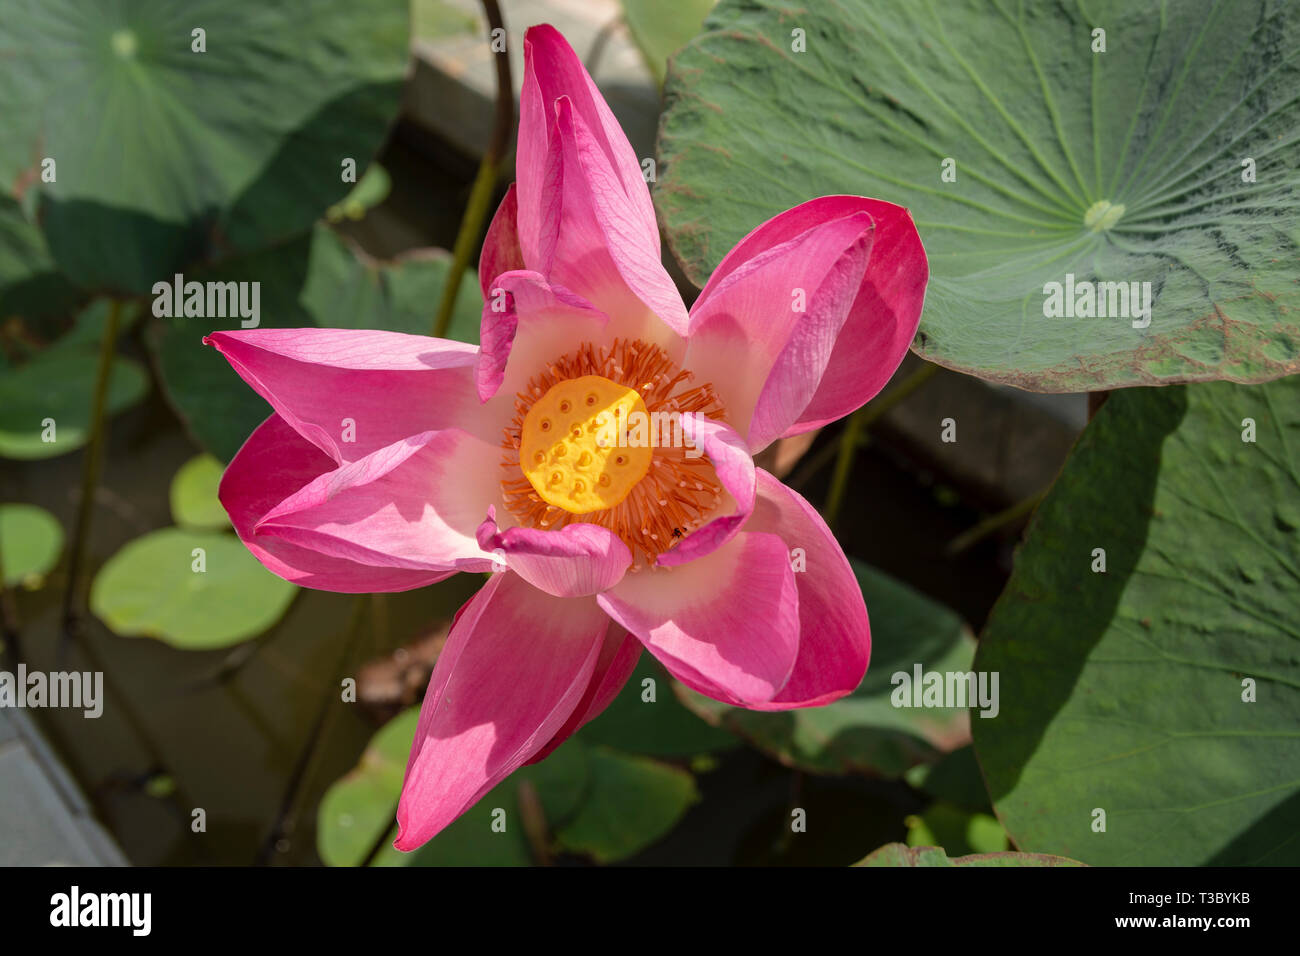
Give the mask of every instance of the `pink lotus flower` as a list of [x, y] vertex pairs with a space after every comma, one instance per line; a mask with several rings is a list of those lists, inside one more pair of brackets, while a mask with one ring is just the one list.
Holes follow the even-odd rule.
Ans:
[[[752, 461], [770, 442], [833, 422], [874, 397], [899, 365], [917, 329], [928, 272], [923, 246], [905, 209], [853, 195], [812, 200], [764, 222], [726, 255], [689, 313], [663, 266], [654, 210], [636, 155], [574, 52], [551, 26], [527, 32], [516, 181], [491, 224], [479, 262], [484, 304], [480, 347], [392, 332], [316, 329], [215, 332], [207, 339], [275, 410], [230, 463], [220, 495], [245, 545], [274, 573], [302, 586], [348, 592], [400, 591], [432, 584], [460, 571], [497, 572], [458, 613], [424, 700], [400, 802], [398, 849], [411, 850], [426, 842], [520, 765], [540, 759], [607, 707], [646, 648], [683, 684], [726, 703], [771, 711], [829, 703], [857, 688], [871, 650], [867, 612], [847, 559], [815, 509]], [[681, 445], [652, 447], [609, 440], [601, 412], [628, 423], [639, 413], [681, 413]]]

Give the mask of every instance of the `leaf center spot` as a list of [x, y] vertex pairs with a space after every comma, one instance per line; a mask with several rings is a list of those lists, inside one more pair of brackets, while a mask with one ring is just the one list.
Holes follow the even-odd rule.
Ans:
[[134, 56], [138, 47], [138, 42], [135, 33], [128, 29], [121, 29], [112, 34], [110, 40], [111, 48], [116, 55], [123, 59], [128, 59]]
[[1112, 202], [1108, 200], [1100, 200], [1092, 205], [1086, 212], [1084, 218], [1084, 224], [1093, 232], [1108, 230], [1116, 224], [1125, 212], [1125, 205]]

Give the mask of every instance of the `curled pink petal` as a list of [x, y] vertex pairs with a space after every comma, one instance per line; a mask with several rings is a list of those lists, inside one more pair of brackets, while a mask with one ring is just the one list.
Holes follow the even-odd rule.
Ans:
[[779, 536], [791, 552], [797, 551], [803, 569], [793, 575], [798, 588], [799, 638], [798, 656], [788, 682], [772, 700], [751, 704], [755, 709], [774, 710], [823, 705], [851, 693], [860, 683], [868, 667], [871, 644], [868, 616], [859, 585], [840, 546], [816, 510], [807, 501], [762, 469], [758, 470], [758, 500], [745, 532], [761, 532]]
[[490, 508], [487, 519], [478, 527], [478, 542], [484, 552], [500, 553], [510, 569], [534, 586], [556, 597], [578, 597], [594, 594], [607, 589], [621, 580], [632, 560], [631, 552], [625, 543], [607, 528], [584, 522], [576, 522], [554, 531], [520, 527], [499, 531], [495, 519], [495, 508]]
[[[920, 238], [907, 210], [891, 203], [857, 196], [826, 196], [806, 202], [763, 223], [733, 248], [713, 273], [692, 310], [692, 330], [713, 307], [709, 301], [747, 265], [772, 250], [847, 217], [868, 215], [874, 227], [868, 265], [835, 339], [831, 353], [823, 363], [822, 329], [806, 329], [816, 340], [814, 368], [821, 365], [813, 395], [785, 430], [773, 436], [772, 429], [789, 414], [785, 407], [764, 426], [761, 441], [796, 434], [827, 424], [853, 411], [879, 392], [896, 370], [917, 332], [928, 276], [928, 264]], [[788, 368], [770, 388], [769, 401], [799, 403], [806, 385]], [[713, 328], [709, 334], [734, 346], [756, 337], [740, 328]], [[800, 283], [787, 280], [785, 294], [788, 302], [791, 289]], [[762, 447], [751, 439], [751, 448]]]
[[[550, 212], [544, 208], [550, 195], [548, 157], [551, 149], [556, 100], [566, 98], [581, 121], [599, 155], [595, 161], [608, 172], [608, 183], [636, 235], [637, 248], [652, 249], [657, 260], [659, 253], [659, 236], [654, 209], [638, 158], [618, 123], [582, 63], [564, 37], [548, 23], [528, 28], [524, 38], [525, 73], [521, 98], [517, 170], [520, 193], [520, 219], [523, 232], [536, 234]], [[526, 259], [530, 268], [539, 269], [537, 262]]]
[[774, 534], [742, 532], [724, 546], [685, 567], [649, 569], [626, 575], [618, 585], [595, 598], [613, 620], [634, 634], [679, 680], [696, 690], [721, 701], [748, 706], [770, 701], [780, 693], [793, 669], [799, 645], [799, 606], [790, 557], [783, 541]]
[[712, 552], [730, 540], [742, 527], [753, 509], [755, 498], [755, 465], [743, 439], [729, 426], [723, 422], [692, 415], [683, 415], [682, 432], [713, 464], [718, 478], [734, 505], [734, 510], [713, 519], [689, 534], [672, 548], [659, 555], [656, 562], [659, 566], [672, 567], [696, 560]]
[[691, 315], [692, 329], [685, 363], [703, 379], [713, 382], [726, 403], [729, 417], [755, 453], [779, 435], [795, 421], [815, 392], [865, 271], [872, 246], [872, 220], [860, 211], [814, 226], [788, 241], [769, 247], [737, 267], [698, 300]]
[[546, 746], [563, 727], [588, 692], [609, 623], [593, 599], [558, 599], [536, 589], [511, 572], [496, 574], [462, 609], [438, 658], [421, 711], [399, 803], [397, 849], [409, 852], [425, 843], [505, 777]]
[[499, 470], [499, 449], [462, 431], [451, 429], [412, 436], [318, 477], [265, 513], [254, 530], [322, 553], [376, 567], [484, 571], [492, 570], [491, 557], [479, 547], [475, 531], [483, 510], [484, 492]]
[[335, 461], [304, 438], [277, 415], [272, 415], [253, 432], [225, 471], [219, 487], [219, 497], [243, 543], [260, 562], [278, 576], [303, 587], [350, 593], [403, 591], [425, 586], [449, 577], [455, 570], [405, 569], [364, 564], [311, 549], [255, 530], [257, 523], [273, 508], [314, 480], [335, 470]]
[[393, 332], [312, 328], [308, 329], [263, 329], [213, 332], [203, 340], [218, 349], [238, 374], [271, 405], [282, 419], [338, 463], [353, 461], [413, 434], [453, 426], [475, 429], [479, 405], [475, 398], [473, 375], [478, 348], [456, 342]]

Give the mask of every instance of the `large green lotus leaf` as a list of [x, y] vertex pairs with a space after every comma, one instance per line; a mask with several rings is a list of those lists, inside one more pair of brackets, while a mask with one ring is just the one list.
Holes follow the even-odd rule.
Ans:
[[[0, 184], [16, 193], [40, 190], [39, 218], [55, 260], [69, 277], [86, 286], [141, 293], [186, 265], [230, 251], [251, 251], [301, 232], [353, 187], [342, 175], [347, 158], [363, 173], [397, 113], [408, 52], [408, 5], [402, 0], [376, 0], [362, 4], [312, 0], [280, 5], [259, 0], [138, 0], [92, 4], [83, 0], [9, 0], [0, 27], [0, 102], [5, 103], [5, 134], [0, 144]], [[40, 175], [43, 159], [55, 159], [56, 181], [44, 182]], [[197, 52], [194, 30], [204, 30], [205, 52]]]
[[218, 490], [223, 468], [220, 462], [209, 454], [201, 454], [187, 461], [173, 477], [169, 490], [169, 503], [173, 518], [180, 527], [198, 530], [222, 530], [230, 526], [230, 521], [218, 497]]
[[0, 569], [3, 573], [0, 585], [7, 587], [20, 585], [33, 589], [39, 587], [45, 576], [56, 564], [62, 550], [64, 538], [61, 526], [55, 517], [45, 510], [30, 504], [14, 503], [0, 505]]
[[[282, 616], [298, 589], [265, 569], [232, 534], [169, 528], [149, 533], [128, 543], [105, 563], [93, 580], [89, 607], [116, 635], [153, 637], [184, 650], [208, 650], [226, 647], [266, 631]], [[195, 570], [200, 558], [206, 570]]]
[[0, 195], [0, 321], [12, 315], [43, 316], [64, 312], [72, 307], [78, 296], [77, 290], [58, 272], [41, 232], [26, 220], [17, 202], [5, 195]]
[[[671, 690], [671, 681], [650, 654], [642, 654], [635, 671], [605, 711], [579, 732], [585, 742], [605, 744], [626, 751], [657, 756], [684, 757], [736, 747], [738, 743], [735, 735], [711, 725], [685, 707]], [[652, 688], [653, 700], [647, 699]]]
[[[701, 285], [733, 243], [771, 216], [816, 196], [845, 193], [878, 197], [910, 208], [928, 253], [932, 274], [915, 350], [930, 361], [1031, 390], [1070, 391], [1210, 379], [1256, 382], [1300, 371], [1300, 135], [1300, 8], [1275, 0], [1092, 0], [1088, 3], [1011, 0], [854, 0], [792, 7], [783, 0], [722, 0], [698, 37], [674, 58], [666, 88], [656, 200], [671, 246], [692, 280]], [[1133, 318], [1047, 318], [1045, 285], [1078, 282], [1150, 282], [1153, 301], [1149, 328], [1133, 328]], [[1105, 30], [1105, 52], [1093, 52], [1093, 29]], [[956, 181], [943, 180], [944, 161], [952, 160]]]
[[996, 852], [954, 857], [950, 858], [944, 849], [930, 846], [918, 847], [909, 847], [901, 843], [890, 843], [878, 849], [854, 865], [860, 867], [961, 867], [966, 866], [989, 867], [1018, 866], [1082, 866], [1078, 861], [1062, 857], [1038, 854], [1010, 852]]
[[[0, 457], [18, 459], [41, 459], [69, 453], [83, 446], [89, 438], [89, 428], [98, 363], [97, 351], [77, 344], [51, 348], [18, 367], [0, 371]], [[148, 377], [143, 367], [132, 359], [117, 356], [112, 362], [106, 405], [109, 416], [122, 411], [140, 401], [148, 391]], [[53, 419], [53, 431], [48, 431], [45, 422]], [[53, 441], [44, 441], [42, 436], [51, 436]]]
[[1219, 383], [1114, 393], [1090, 423], [1030, 526], [1013, 574], [981, 638], [976, 669], [1000, 673], [1001, 708], [997, 718], [972, 720], [975, 746], [997, 812], [1018, 847], [1103, 865], [1290, 864], [1300, 863], [1300, 589], [1300, 377], [1252, 387]]
[[854, 559], [850, 559], [865, 598], [872, 627], [872, 653], [869, 671], [855, 692], [827, 706], [780, 712], [761, 712], [731, 707], [679, 686], [678, 692], [685, 704], [707, 720], [735, 732], [785, 764], [817, 773], [859, 772], [895, 778], [917, 764], [931, 762], [967, 741], [970, 719], [965, 709], [941, 707], [895, 707], [891, 697], [902, 688], [893, 677], [902, 672], [912, 679], [919, 664], [924, 672], [969, 672], [976, 643], [960, 616], [901, 582]]
[[[437, 250], [417, 250], [389, 263], [370, 260], [328, 227], [318, 226], [311, 234], [266, 251], [231, 260], [192, 277], [198, 281], [243, 281], [260, 283], [260, 328], [297, 328], [313, 326], [374, 329], [429, 334], [448, 268], [449, 256]], [[202, 345], [202, 337], [217, 328], [240, 329], [240, 318], [224, 319], [176, 318], [156, 321], [148, 336], [169, 399], [198, 441], [221, 460], [229, 461], [255, 427], [270, 414], [270, 406], [242, 381], [215, 349]], [[469, 270], [461, 281], [449, 337], [477, 343], [482, 300], [475, 275]]]

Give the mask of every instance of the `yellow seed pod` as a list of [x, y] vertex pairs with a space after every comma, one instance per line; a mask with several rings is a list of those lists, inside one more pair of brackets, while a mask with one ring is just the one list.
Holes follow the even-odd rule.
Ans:
[[610, 508], [623, 501], [650, 468], [653, 452], [648, 443], [638, 447], [627, 447], [628, 422], [649, 421], [645, 403], [638, 392], [600, 376], [590, 375], [557, 383], [535, 402], [523, 420], [521, 436], [520, 468], [541, 499], [570, 513], [583, 514]]

